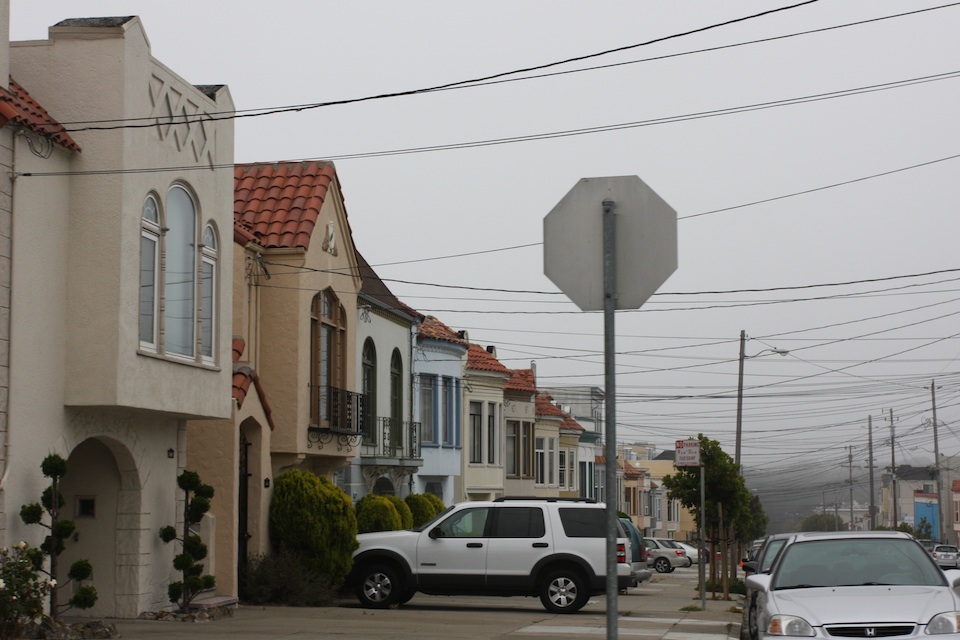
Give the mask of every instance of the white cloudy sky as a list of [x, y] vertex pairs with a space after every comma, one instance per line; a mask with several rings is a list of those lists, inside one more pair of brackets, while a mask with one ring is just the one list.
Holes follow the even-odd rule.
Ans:
[[[448, 2], [206, 1], [11, 0], [11, 39], [45, 38], [47, 27], [66, 17], [140, 15], [157, 58], [193, 84], [228, 84], [239, 110], [368, 97], [470, 80], [623, 48], [619, 52], [503, 78], [512, 81], [236, 121], [237, 162], [336, 158], [356, 244], [401, 299], [485, 344], [495, 344], [505, 365], [521, 368], [536, 360], [540, 385], [603, 384], [603, 315], [579, 312], [542, 273], [542, 218], [582, 177], [638, 175], [678, 211], [679, 268], [640, 311], [617, 314], [618, 436], [670, 448], [674, 440], [703, 432], [734, 453], [739, 332], [748, 332], [747, 356], [775, 347], [792, 351], [786, 358], [768, 354], [746, 361], [742, 457], [751, 483], [761, 483], [770, 496], [800, 490], [815, 502], [846, 499], [846, 490], [822, 483], [825, 472], [845, 468], [848, 446], [853, 447], [855, 484], [865, 484], [867, 418], [873, 416], [877, 466], [890, 465], [890, 409], [895, 419], [897, 464], [932, 462], [930, 381], [936, 379], [941, 452], [960, 454], [960, 331], [958, 182], [960, 118], [960, 3], [930, 0], [824, 0], [650, 44], [643, 44], [798, 3], [783, 1]], [[454, 149], [402, 154], [370, 154], [448, 145]], [[470, 144], [520, 137], [510, 144]]]

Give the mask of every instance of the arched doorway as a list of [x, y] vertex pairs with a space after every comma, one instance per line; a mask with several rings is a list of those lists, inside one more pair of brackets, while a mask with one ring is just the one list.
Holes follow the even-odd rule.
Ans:
[[389, 478], [382, 476], [375, 481], [373, 489], [373, 493], [376, 495], [396, 495], [395, 485]]

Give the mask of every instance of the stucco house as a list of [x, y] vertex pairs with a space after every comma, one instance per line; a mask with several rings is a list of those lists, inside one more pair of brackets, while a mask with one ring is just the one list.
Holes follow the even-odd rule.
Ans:
[[535, 496], [534, 451], [534, 435], [536, 420], [536, 396], [537, 392], [535, 370], [531, 368], [513, 370], [511, 376], [504, 389], [504, 407], [505, 437], [504, 454], [505, 494], [516, 496]]
[[420, 425], [412, 420], [412, 403], [411, 365], [413, 357], [413, 331], [421, 316], [394, 296], [362, 255], [358, 251], [357, 260], [362, 283], [356, 321], [359, 366], [355, 383], [367, 400], [360, 446], [350, 465], [337, 474], [337, 482], [354, 501], [370, 493], [395, 495], [403, 498], [410, 493], [414, 475], [422, 464], [420, 449]]
[[464, 375], [464, 405], [466, 409], [465, 433], [462, 460], [462, 491], [457, 500], [491, 500], [504, 495], [503, 438], [503, 410], [504, 388], [511, 376], [511, 371], [496, 358], [495, 348], [469, 343]]
[[425, 316], [417, 326], [416, 347], [413, 363], [413, 392], [414, 420], [420, 424], [420, 445], [423, 464], [414, 477], [412, 493], [433, 493], [448, 505], [458, 502], [458, 487], [461, 480], [463, 397], [463, 372], [468, 346], [465, 338], [433, 316]]
[[229, 420], [209, 425], [190, 422], [188, 465], [216, 490], [212, 512], [216, 522], [217, 555], [213, 561], [221, 595], [237, 595], [241, 567], [249, 556], [269, 550], [267, 519], [273, 479], [287, 469], [299, 468], [331, 479], [354, 458], [360, 445], [366, 407], [365, 397], [357, 388], [357, 302], [362, 282], [340, 185], [334, 165], [325, 161], [249, 163], [234, 167], [232, 187], [235, 268], [233, 341], [235, 357], [230, 359], [232, 413]]
[[[233, 124], [230, 118], [210, 119], [209, 114], [230, 114], [234, 108], [228, 89], [218, 85], [194, 86], [153, 57], [144, 26], [137, 17], [70, 19], [49, 27], [48, 39], [8, 44], [8, 2], [4, 0], [0, 69], [3, 86], [2, 190], [9, 217], [9, 294], [9, 390], [4, 429], [1, 518], [3, 544], [24, 540], [39, 545], [46, 531], [20, 523], [20, 506], [37, 500], [49, 482], [40, 473], [40, 462], [51, 451], [68, 459], [68, 472], [63, 481], [64, 515], [76, 521], [76, 533], [61, 557], [64, 566], [80, 557], [91, 560], [99, 601], [83, 615], [126, 618], [168, 606], [167, 585], [178, 577], [172, 565], [176, 545], [164, 545], [156, 535], [161, 526], [176, 524], [183, 504], [175, 479], [186, 465], [187, 420], [203, 423], [230, 418], [232, 252], [226, 249], [232, 233], [232, 176], [223, 167], [233, 163]], [[66, 133], [49, 118], [87, 125]]]

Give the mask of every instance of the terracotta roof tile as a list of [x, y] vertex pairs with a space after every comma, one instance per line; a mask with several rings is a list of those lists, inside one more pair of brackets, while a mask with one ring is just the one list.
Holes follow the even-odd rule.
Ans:
[[496, 357], [480, 345], [471, 343], [468, 347], [468, 358], [466, 368], [478, 371], [484, 371], [511, 375], [511, 371], [496, 359]]
[[560, 427], [562, 430], [577, 431], [582, 432], [586, 430], [575, 420], [567, 413]]
[[81, 150], [78, 144], [71, 138], [62, 125], [53, 119], [50, 115], [37, 101], [33, 99], [25, 89], [11, 77], [9, 81], [9, 91], [0, 87], [0, 127], [10, 122], [23, 126], [49, 139], [67, 149], [77, 152]]
[[536, 389], [533, 369], [521, 369], [513, 371], [510, 379], [505, 386], [505, 390], [511, 390], [535, 393]]
[[234, 371], [232, 381], [232, 396], [236, 402], [238, 408], [242, 407], [244, 401], [249, 392], [250, 385], [253, 384], [256, 391], [265, 415], [266, 419], [271, 430], [276, 429], [272, 417], [272, 409], [267, 399], [266, 394], [262, 386], [259, 376], [248, 364], [242, 363], [238, 363], [234, 365]]
[[418, 339], [432, 339], [450, 342], [464, 347], [466, 343], [456, 332], [433, 316], [427, 315], [419, 325], [419, 332]]
[[535, 412], [538, 417], [558, 417], [562, 419], [569, 415], [555, 404], [551, 395], [545, 392], [538, 392], [535, 401]]
[[248, 164], [235, 166], [234, 198], [234, 223], [240, 223], [257, 237], [258, 243], [267, 248], [308, 248], [320, 212], [331, 184], [335, 182], [336, 173], [333, 164], [321, 161], [306, 161], [269, 164]]

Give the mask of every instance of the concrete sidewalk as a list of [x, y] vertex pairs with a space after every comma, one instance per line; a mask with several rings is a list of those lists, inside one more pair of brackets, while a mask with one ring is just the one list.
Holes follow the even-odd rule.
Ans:
[[[250, 639], [265, 640], [298, 638], [358, 638], [382, 640], [431, 640], [511, 638], [602, 638], [606, 636], [606, 597], [594, 597], [579, 613], [566, 615], [553, 614], [544, 610], [537, 598], [511, 597], [427, 596], [419, 593], [406, 605], [392, 610], [364, 610], [352, 599], [344, 599], [339, 607], [310, 608], [238, 606], [230, 617], [203, 623], [141, 620], [113, 620], [122, 638], [129, 640], [194, 639]], [[618, 637], [665, 638], [669, 636], [721, 640], [738, 638], [740, 622], [739, 597], [731, 601], [707, 600], [705, 611], [699, 610], [701, 600], [696, 592], [697, 578], [696, 569], [679, 569], [670, 574], [655, 574], [651, 580], [618, 596]]]

